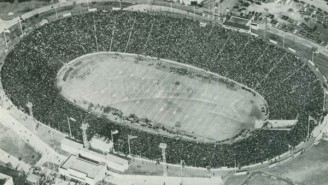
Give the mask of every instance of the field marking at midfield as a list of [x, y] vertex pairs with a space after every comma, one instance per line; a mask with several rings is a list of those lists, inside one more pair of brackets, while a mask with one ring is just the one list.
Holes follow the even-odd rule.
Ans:
[[[168, 101], [169, 102], [170, 102], [175, 98], [174, 95], [174, 94], [176, 94], [179, 90], [180, 92], [180, 87], [181, 89], [180, 85], [179, 87], [174, 89], [170, 88], [170, 92], [174, 92], [172, 93], [173, 95], [169, 96]], [[160, 121], [163, 122], [164, 118], [165, 120], [167, 116], [168, 113], [169, 115], [169, 111], [166, 111], [163, 115]], [[179, 108], [182, 104], [183, 101], [181, 101], [181, 104], [179, 104], [175, 102], [172, 103], [174, 104]], [[178, 120], [181, 118], [179, 117], [178, 117], [174, 120]], [[169, 75], [166, 76], [170, 77]]]
[[[197, 123], [202, 122], [200, 121], [204, 119], [202, 118], [206, 115], [205, 114], [198, 113], [198, 114], [197, 113], [198, 118], [196, 121]], [[207, 108], [206, 107], [205, 104], [202, 104], [200, 108], [200, 110], [204, 110], [206, 108], [206, 110], [204, 111], [207, 112], [208, 112], [208, 108]], [[198, 116], [200, 114], [202, 115]]]
[[230, 108], [234, 111], [235, 114], [234, 115], [238, 117], [239, 117], [240, 120], [243, 120], [241, 116], [236, 109], [237, 102], [238, 103], [241, 101], [237, 99], [233, 101], [232, 101], [230, 105], [229, 103]]
[[[171, 77], [169, 75], [165, 75], [165, 78], [159, 82], [160, 84], [164, 82], [170, 82]], [[150, 111], [149, 110], [148, 114], [152, 115], [153, 111], [157, 111], [157, 107], [155, 107]], [[159, 103], [158, 104], [158, 105], [162, 105], [163, 103], [161, 102], [165, 101], [165, 99], [161, 99]], [[158, 85], [153, 84], [158, 88], [155, 89], [162, 89], [159, 87], [161, 87], [158, 83]], [[177, 88], [175, 92], [178, 90]], [[169, 83], [164, 83], [167, 84]], [[164, 104], [165, 106], [165, 103]]]
[[[156, 82], [153, 82], [149, 81], [148, 84], [146, 92], [150, 91], [148, 90], [153, 90], [150, 95], [147, 96], [149, 97], [153, 97], [150, 99], [153, 99], [154, 95], [154, 94], [158, 93], [159, 90], [155, 83]], [[144, 100], [140, 106], [141, 108], [145, 105], [149, 103], [145, 101]], [[143, 113], [141, 114], [145, 114], [146, 111], [147, 113], [147, 118], [149, 115], [149, 110], [144, 109]]]
[[[176, 94], [179, 90], [180, 92], [181, 86], [178, 87], [174, 89], [175, 88], [171, 86], [169, 91], [167, 91], [172, 93], [171, 97], [170, 95], [166, 102], [170, 102], [175, 98], [174, 94]], [[169, 111], [166, 111], [163, 115], [161, 121], [160, 119], [161, 123], [167, 116], [168, 113], [169, 115]], [[171, 77], [169, 75], [165, 75], [170, 79]], [[167, 78], [164, 79], [166, 80], [162, 80], [165, 81], [169, 81], [171, 80], [167, 80]], [[182, 105], [177, 105], [178, 107]], [[166, 104], [168, 103], [164, 103]]]
[[[180, 85], [179, 87], [172, 91], [173, 93], [173, 95], [171, 95], [169, 100], [170, 102], [172, 101], [173, 103], [176, 107], [175, 109], [174, 107], [174, 111], [178, 111], [182, 105], [183, 105], [184, 101], [177, 102], [171, 100], [173, 100], [175, 99], [174, 93], [175, 94], [180, 91], [181, 87]], [[177, 116], [175, 120], [181, 120], [181, 118], [183, 115], [184, 114], [179, 114], [180, 116]], [[169, 111], [168, 111], [165, 113], [164, 114], [163, 118], [166, 118], [167, 116], [168, 113], [169, 115]], [[183, 111], [185, 111], [181, 108], [182, 109], [181, 112]], [[187, 88], [183, 88], [181, 89], [185, 89]]]
[[[145, 105], [148, 103], [145, 101], [140, 105], [140, 109], [144, 111], [141, 113], [147, 116], [145, 117], [149, 117], [149, 113], [147, 109], [146, 111]], [[153, 97], [155, 93], [156, 94], [157, 93], [157, 89], [155, 88], [151, 88], [151, 86], [148, 86], [147, 91], [150, 90], [151, 93], [147, 95], [149, 96], [147, 97]], [[144, 113], [147, 112], [147, 114]]]

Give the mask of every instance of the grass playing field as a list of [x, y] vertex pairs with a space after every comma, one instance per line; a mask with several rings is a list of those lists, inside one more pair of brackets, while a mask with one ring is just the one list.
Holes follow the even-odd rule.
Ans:
[[[57, 86], [64, 97], [80, 106], [87, 108], [90, 103], [96, 105], [113, 107], [120, 110], [126, 115], [134, 114], [141, 118], [147, 118], [163, 125], [168, 128], [181, 130], [188, 133], [203, 137], [210, 140], [221, 140], [229, 138], [237, 134], [243, 129], [248, 129], [254, 127], [255, 120], [260, 120], [265, 118], [260, 109], [265, 103], [259, 96], [255, 96], [251, 93], [241, 89], [239, 85], [231, 86], [228, 87], [225, 83], [219, 82], [216, 77], [207, 78], [208, 73], [199, 69], [181, 65], [176, 63], [153, 58], [134, 55], [107, 53], [95, 53], [97, 54], [88, 55], [81, 57], [64, 66], [59, 72], [57, 76]], [[187, 74], [182, 74], [187, 69], [203, 76]]]

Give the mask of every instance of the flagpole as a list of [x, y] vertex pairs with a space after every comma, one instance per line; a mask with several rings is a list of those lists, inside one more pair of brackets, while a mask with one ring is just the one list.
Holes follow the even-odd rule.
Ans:
[[72, 137], [71, 129], [70, 125], [70, 121], [68, 117], [67, 118], [68, 124], [70, 137]]
[[180, 172], [181, 180], [181, 184], [183, 184], [183, 166], [184, 160], [181, 160], [181, 167]]
[[19, 22], [21, 31], [22, 36], [23, 35], [23, 31], [21, 21], [21, 19], [22, 18], [18, 17]]
[[57, 19], [58, 19], [57, 6], [55, 6], [55, 10]]
[[194, 21], [195, 19], [195, 10], [196, 6], [194, 6]]
[[131, 153], [130, 142], [130, 137], [128, 135], [128, 142], [129, 154], [131, 157]]
[[113, 135], [118, 133], [118, 131], [116, 130], [112, 131], [111, 129], [111, 137], [113, 144], [113, 150], [115, 153], [114, 144]]
[[111, 139], [113, 143], [113, 151], [114, 149], [114, 145], [113, 134], [111, 130]]
[[173, 2], [171, 0], [171, 7], [170, 11], [171, 9], [171, 15], [172, 13], [172, 4]]
[[310, 130], [309, 126], [310, 128], [310, 116], [308, 122], [307, 135], [307, 139], [309, 139], [309, 134]]

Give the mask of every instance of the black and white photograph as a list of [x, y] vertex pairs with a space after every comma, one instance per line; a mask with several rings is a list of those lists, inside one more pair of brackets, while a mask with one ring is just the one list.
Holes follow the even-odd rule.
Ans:
[[328, 0], [0, 0], [0, 185], [328, 185]]

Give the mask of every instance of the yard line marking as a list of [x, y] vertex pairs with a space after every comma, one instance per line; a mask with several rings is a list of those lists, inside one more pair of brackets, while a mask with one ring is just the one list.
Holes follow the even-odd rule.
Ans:
[[[160, 83], [163, 84], [163, 83], [168, 84], [170, 83], [170, 79], [172, 78], [171, 75], [165, 74], [165, 78], [163, 80], [162, 79]], [[163, 99], [161, 99], [158, 103], [158, 104], [162, 104], [163, 101], [167, 101]], [[149, 114], [152, 114], [152, 111], [155, 111], [155, 107], [154, 110], [150, 111]], [[163, 116], [166, 115], [165, 112]], [[169, 92], [166, 92], [167, 95]], [[156, 87], [161, 88], [159, 86]]]
[[209, 113], [222, 116], [223, 117], [233, 120], [239, 123], [243, 123], [242, 122], [241, 120], [238, 120], [232, 117], [218, 112], [214, 112], [210, 111]]
[[[170, 86], [170, 90], [167, 92], [173, 92], [173, 94], [174, 95], [172, 95], [168, 97], [168, 101], [171, 101], [177, 98], [179, 97], [175, 97], [174, 94], [175, 94], [178, 92], [184, 92], [181, 90], [181, 86], [176, 87], [174, 86]], [[180, 100], [180, 104], [179, 104], [174, 101], [172, 102], [175, 103], [178, 108], [182, 106], [181, 105], [184, 103], [181, 101]], [[164, 120], [167, 116], [165, 115], [169, 114], [169, 111], [168, 111], [164, 113], [163, 118]], [[177, 112], [177, 114], [175, 120], [179, 120], [179, 116], [178, 118], [177, 116], [182, 113]], [[183, 80], [183, 78], [179, 79], [182, 80]], [[170, 76], [169, 74], [168, 76]], [[172, 90], [173, 88], [173, 91]]]

